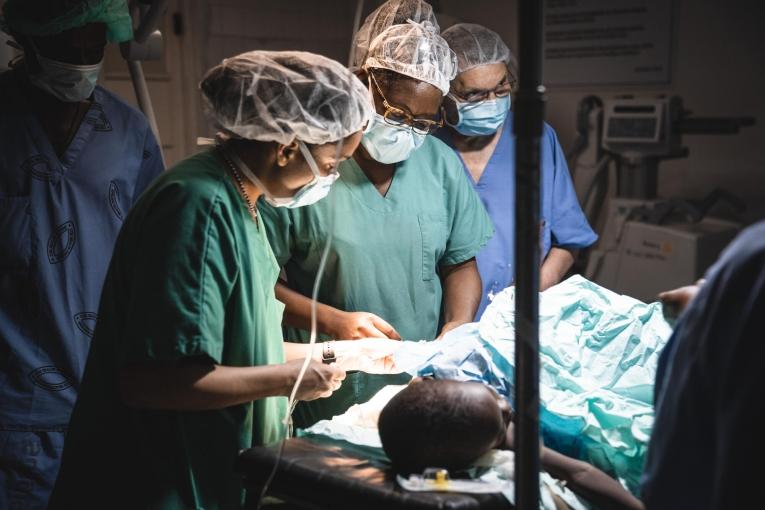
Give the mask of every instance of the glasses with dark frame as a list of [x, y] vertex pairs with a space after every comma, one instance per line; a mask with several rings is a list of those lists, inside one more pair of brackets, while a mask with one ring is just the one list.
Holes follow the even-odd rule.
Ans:
[[369, 75], [371, 80], [383, 101], [383, 106], [385, 110], [383, 117], [387, 124], [399, 127], [406, 126], [416, 133], [423, 135], [429, 134], [444, 126], [444, 114], [443, 107], [439, 108], [440, 119], [436, 120], [416, 118], [407, 111], [401, 108], [392, 105], [388, 102], [379, 85], [374, 73], [370, 70]]

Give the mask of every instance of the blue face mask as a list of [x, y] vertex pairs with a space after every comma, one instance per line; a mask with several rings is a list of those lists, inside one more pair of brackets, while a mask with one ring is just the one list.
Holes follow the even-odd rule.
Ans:
[[459, 133], [468, 136], [483, 136], [492, 134], [496, 132], [504, 122], [510, 109], [511, 101], [510, 95], [494, 99], [472, 103], [456, 102], [459, 116], [459, 120], [457, 124], [453, 126]]
[[363, 135], [361, 143], [373, 159], [384, 164], [394, 164], [408, 159], [413, 152], [423, 144], [426, 135], [416, 133], [406, 126], [397, 126], [388, 124], [380, 114], [376, 113]]

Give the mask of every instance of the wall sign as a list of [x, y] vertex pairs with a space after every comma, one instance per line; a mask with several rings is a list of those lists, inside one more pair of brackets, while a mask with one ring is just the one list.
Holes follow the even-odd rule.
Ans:
[[545, 0], [544, 17], [544, 83], [548, 85], [613, 85], [670, 83], [672, 0]]

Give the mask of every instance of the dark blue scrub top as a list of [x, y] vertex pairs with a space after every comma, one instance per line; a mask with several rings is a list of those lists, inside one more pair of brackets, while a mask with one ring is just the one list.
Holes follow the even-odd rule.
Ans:
[[689, 508], [698, 509], [721, 509], [750, 508], [750, 502], [762, 501], [761, 475], [765, 454], [765, 383], [763, 365], [765, 352], [765, 222], [760, 222], [744, 231], [726, 250], [707, 274], [707, 282], [682, 316], [660, 359], [655, 390], [656, 414], [640, 495], [648, 510]]
[[91, 105], [68, 148], [58, 157], [35, 115], [17, 101], [12, 100], [11, 72], [0, 76], [0, 430], [62, 430], [67, 425], [76, 397], [96, 320], [102, 286], [115, 242], [123, 221], [138, 196], [163, 169], [159, 148], [143, 114], [100, 86], [94, 90]]

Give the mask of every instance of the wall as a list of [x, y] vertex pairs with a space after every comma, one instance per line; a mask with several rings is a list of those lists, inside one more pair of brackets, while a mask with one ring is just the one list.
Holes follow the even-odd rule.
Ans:
[[[197, 73], [197, 59], [188, 57], [196, 53], [192, 39], [187, 32], [189, 27], [174, 27], [173, 14], [182, 13], [187, 16], [193, 11], [190, 0], [169, 0], [166, 12], [158, 26], [163, 35], [163, 47], [160, 59], [141, 62], [151, 98], [155, 117], [158, 125], [163, 154], [167, 167], [181, 160], [194, 151], [197, 120], [195, 116], [197, 92], [194, 85], [199, 81], [193, 78]], [[139, 107], [127, 65], [121, 56], [119, 46], [111, 43], [106, 49], [102, 74], [99, 81], [101, 85], [118, 95], [134, 106]]]
[[[225, 58], [247, 51], [258, 50], [294, 50], [309, 51], [325, 55], [346, 64], [348, 59], [356, 0], [317, 1], [313, 0], [260, 0], [256, 2], [241, 0], [208, 0], [199, 2], [201, 16], [195, 19], [196, 36], [200, 41], [199, 47], [203, 49], [199, 56], [202, 71], [211, 68]], [[199, 133], [209, 137], [214, 131], [200, 110]], [[364, 16], [374, 8], [375, 3], [367, 1]]]

